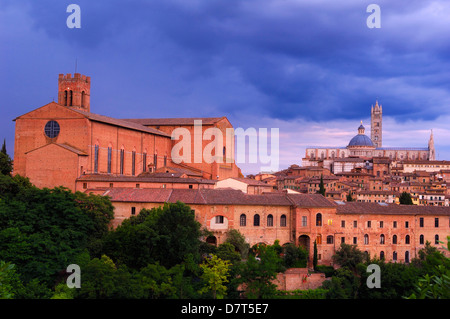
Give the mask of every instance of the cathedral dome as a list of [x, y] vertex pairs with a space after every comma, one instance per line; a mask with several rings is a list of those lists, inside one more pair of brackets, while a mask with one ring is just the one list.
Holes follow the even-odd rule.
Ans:
[[351, 139], [348, 145], [349, 147], [360, 146], [365, 146], [372, 147], [374, 146], [372, 140], [366, 135], [362, 134], [358, 134]]
[[374, 145], [372, 141], [368, 136], [363, 133], [365, 133], [365, 129], [361, 121], [361, 125], [358, 128], [358, 134], [351, 139], [347, 147], [361, 147], [359, 146], [366, 147], [374, 147]]

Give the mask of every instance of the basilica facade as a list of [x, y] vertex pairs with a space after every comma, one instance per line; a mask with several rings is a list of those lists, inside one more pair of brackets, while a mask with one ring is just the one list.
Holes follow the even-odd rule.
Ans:
[[[234, 162], [234, 140], [230, 141], [226, 139], [226, 130], [233, 127], [226, 117], [209, 118], [117, 119], [91, 112], [90, 97], [91, 77], [76, 73], [74, 74], [60, 74], [58, 80], [58, 103], [51, 102], [15, 118], [15, 136], [14, 173], [28, 177], [32, 183], [38, 187], [48, 187], [63, 186], [75, 191], [79, 190], [84, 191], [79, 185], [89, 186], [86, 180], [95, 175], [96, 180], [102, 179], [110, 183], [126, 177], [129, 183], [136, 185], [140, 183], [139, 175], [151, 172], [177, 173], [212, 180], [241, 176], [240, 171]], [[172, 149], [179, 141], [172, 139], [172, 131], [179, 128], [198, 135], [198, 128], [194, 128], [194, 120], [201, 121], [200, 135], [210, 128], [216, 128], [223, 132], [223, 148], [214, 150], [217, 160], [211, 161], [175, 161], [172, 157]], [[203, 151], [212, 141], [202, 140], [200, 145]], [[192, 150], [194, 147], [194, 139], [192, 139]]]

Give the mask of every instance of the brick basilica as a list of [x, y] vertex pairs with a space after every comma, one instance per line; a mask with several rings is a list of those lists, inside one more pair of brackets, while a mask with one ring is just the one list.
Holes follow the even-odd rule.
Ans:
[[[273, 244], [278, 239], [280, 244], [293, 243], [306, 247], [312, 262], [313, 244], [317, 243], [319, 264], [332, 264], [332, 256], [341, 243], [355, 244], [361, 250], [373, 256], [396, 262], [410, 262], [427, 241], [440, 250], [450, 232], [450, 207], [414, 206], [380, 203], [347, 202], [330, 200], [319, 194], [304, 194], [280, 190], [275, 187], [265, 187], [263, 191], [251, 193], [233, 188], [234, 183], [247, 183], [255, 189], [259, 186], [268, 186], [264, 182], [244, 179], [234, 160], [234, 144], [227, 144], [225, 130], [233, 127], [226, 117], [209, 118], [117, 119], [90, 112], [90, 77], [76, 73], [64, 75], [60, 73], [58, 81], [58, 102], [51, 102], [15, 118], [15, 131], [14, 174], [26, 175], [36, 187], [49, 187], [64, 186], [73, 191], [91, 192], [110, 197], [115, 208], [114, 227], [124, 219], [137, 214], [141, 209], [156, 207], [168, 202], [180, 201], [188, 204], [195, 213], [197, 220], [214, 235], [204, 239], [213, 244], [219, 244], [225, 241], [228, 229], [238, 229], [251, 245], [259, 243]], [[170, 137], [176, 128], [183, 128], [194, 135], [194, 120], [202, 120], [202, 134], [209, 128], [217, 128], [224, 132], [223, 150], [216, 150], [215, 159], [222, 159], [211, 162], [177, 162], [172, 159], [171, 153], [176, 141]], [[378, 130], [377, 145], [373, 144], [367, 148], [371, 151], [381, 151], [381, 136]], [[421, 150], [417, 154], [421, 159], [422, 151], [429, 160], [431, 149]], [[226, 188], [217, 182], [227, 180]], [[203, 141], [202, 148], [206, 148], [210, 141]]]

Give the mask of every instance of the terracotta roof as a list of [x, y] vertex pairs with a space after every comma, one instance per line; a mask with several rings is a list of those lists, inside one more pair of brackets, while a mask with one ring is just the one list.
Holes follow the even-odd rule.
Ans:
[[191, 189], [150, 189], [110, 188], [103, 194], [109, 196], [113, 202], [154, 202], [159, 203], [180, 201], [189, 204], [228, 205], [251, 205], [274, 206], [289, 206], [296, 205], [306, 207], [333, 207], [336, 205], [330, 202], [321, 195], [313, 194], [298, 194], [276, 193], [256, 195], [252, 195], [244, 193], [238, 190], [228, 189], [199, 189], [195, 190]]
[[117, 119], [101, 115], [83, 111], [72, 107], [70, 107], [71, 110], [81, 114], [85, 116], [91, 120], [94, 121], [105, 123], [113, 125], [127, 128], [140, 131], [167, 137], [171, 136], [163, 132], [156, 129], [147, 127], [135, 122], [125, 120]]
[[215, 117], [213, 118], [155, 118], [133, 119], [123, 119], [126, 121], [137, 123], [141, 125], [148, 126], [167, 126], [188, 125], [194, 125], [194, 120], [201, 120], [203, 125], [211, 125], [226, 117]]
[[383, 203], [374, 203], [352, 202], [341, 202], [337, 207], [337, 214], [355, 214], [359, 215], [366, 214], [389, 214], [412, 215], [436, 215], [434, 216], [443, 215], [450, 216], [450, 207], [440, 206], [427, 206], [407, 205], [403, 205]]
[[195, 178], [185, 178], [179, 177], [183, 174], [179, 173], [152, 173], [147, 175], [131, 176], [116, 175], [102, 174], [91, 174], [83, 175], [76, 180], [78, 181], [87, 182], [91, 181], [108, 182], [134, 182], [138, 183], [142, 182], [155, 183], [175, 183], [198, 184], [215, 184], [215, 181], [207, 179]]
[[26, 152], [24, 153], [26, 154], [42, 148], [52, 145], [58, 146], [63, 148], [78, 155], [83, 156], [88, 156], [88, 154], [83, 151], [76, 148], [67, 144], [63, 143], [49, 143], [36, 148]]

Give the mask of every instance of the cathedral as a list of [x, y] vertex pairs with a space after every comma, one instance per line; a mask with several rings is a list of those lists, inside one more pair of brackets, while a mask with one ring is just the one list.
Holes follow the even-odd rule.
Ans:
[[435, 161], [435, 152], [433, 135], [432, 131], [428, 143], [428, 147], [383, 147], [382, 140], [382, 107], [377, 100], [375, 106], [371, 106], [371, 126], [370, 137], [366, 135], [362, 121], [357, 130], [357, 134], [350, 140], [347, 146], [325, 147], [310, 147], [306, 148], [305, 156], [302, 160], [302, 166], [322, 166], [333, 171], [333, 165], [335, 161], [348, 159], [371, 160], [374, 158], [387, 158], [392, 161], [421, 160]]
[[[233, 127], [226, 117], [209, 118], [117, 119], [90, 112], [90, 91], [91, 77], [76, 73], [74, 74], [59, 74], [58, 85], [58, 103], [51, 102], [15, 118], [15, 136], [14, 173], [28, 177], [32, 183], [38, 187], [48, 187], [63, 186], [75, 191], [85, 191], [81, 185], [88, 185], [87, 178], [104, 181], [108, 186], [116, 182], [125, 180], [134, 185], [139, 185], [142, 175], [153, 172], [169, 173], [173, 176], [193, 176], [203, 179], [214, 180], [242, 176], [234, 161], [234, 144], [227, 146], [226, 129]], [[202, 121], [201, 134], [210, 128], [216, 128], [224, 133], [223, 149], [215, 150], [215, 156], [221, 159], [227, 156], [227, 160], [197, 161], [192, 160], [184, 162], [174, 161], [172, 157], [172, 150], [177, 141], [172, 138], [172, 132], [177, 128], [181, 128], [190, 133], [198, 132], [198, 127], [194, 128], [194, 120]], [[203, 149], [211, 143], [203, 140], [201, 145]]]

